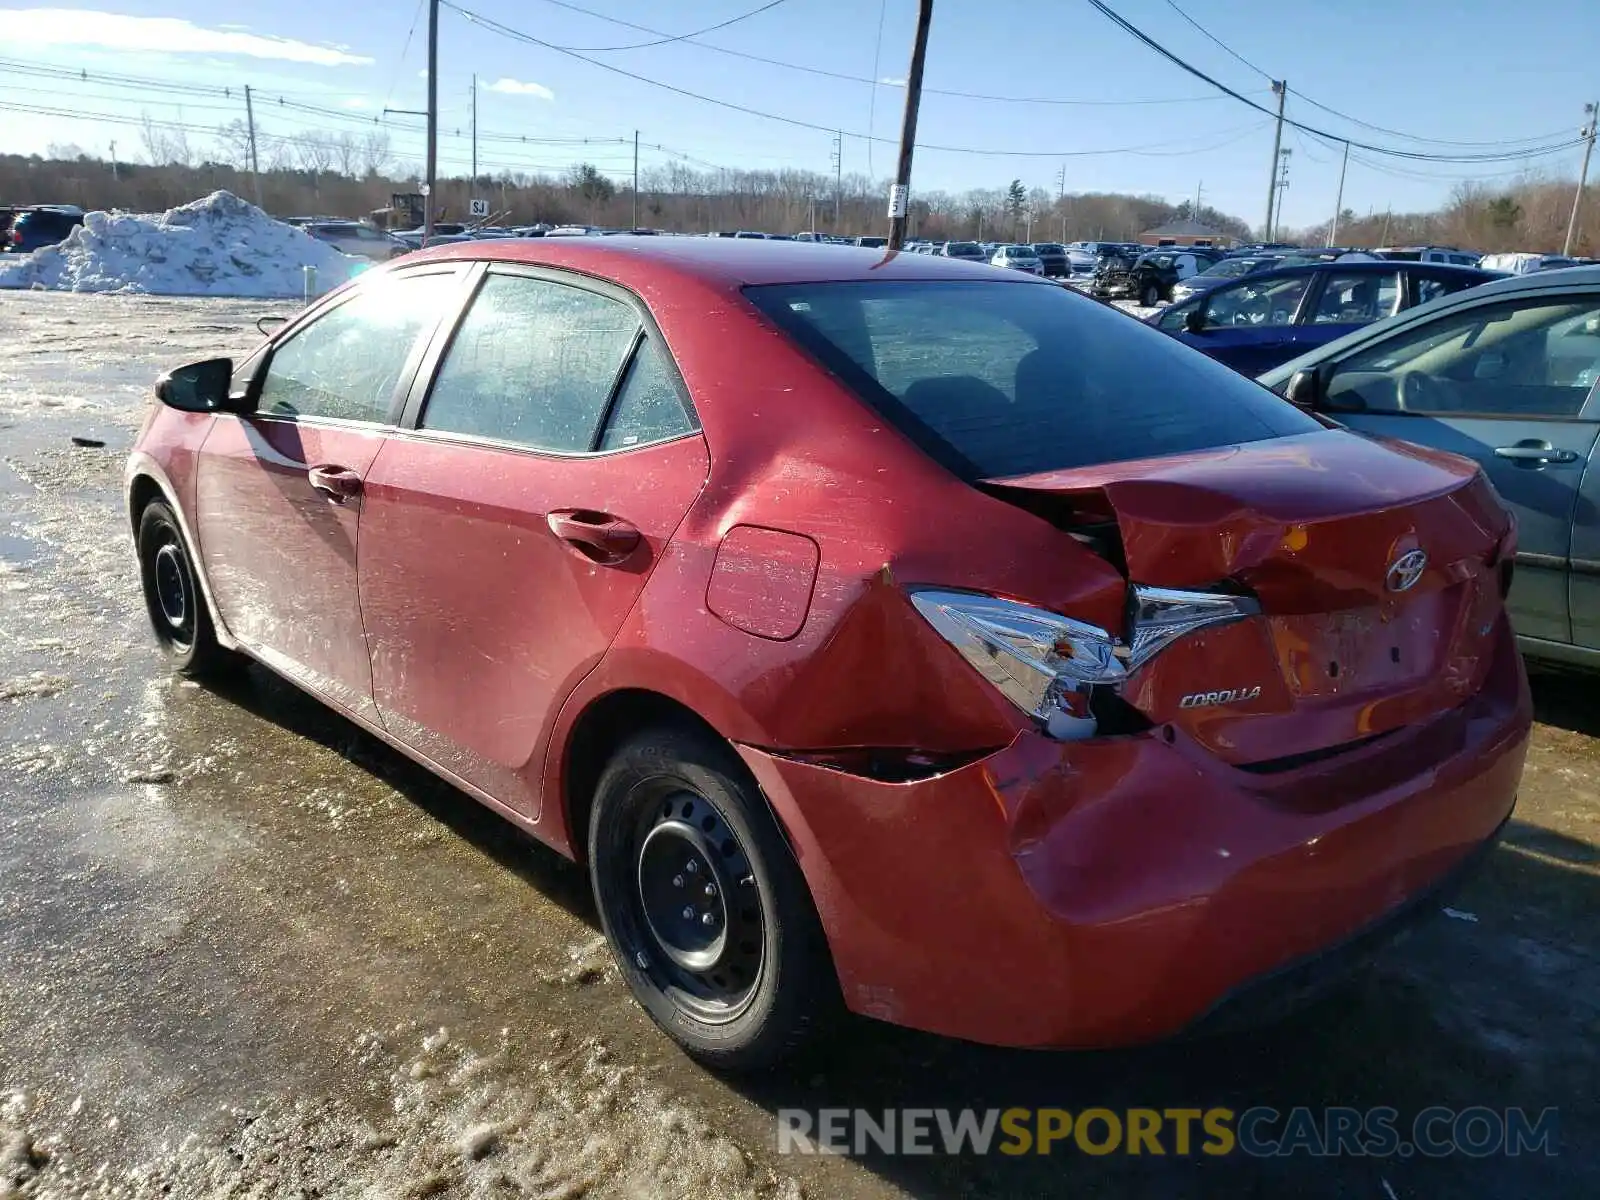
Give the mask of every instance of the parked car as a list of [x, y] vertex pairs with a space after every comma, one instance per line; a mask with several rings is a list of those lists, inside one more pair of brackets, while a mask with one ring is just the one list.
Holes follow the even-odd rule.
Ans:
[[989, 263], [993, 266], [1039, 275], [1043, 273], [1041, 261], [1029, 245], [1006, 245], [998, 246]]
[[1393, 261], [1427, 262], [1474, 267], [1482, 265], [1481, 255], [1453, 247], [1431, 246], [1379, 247], [1368, 252], [1378, 258]]
[[1518, 519], [1517, 545], [1509, 605], [1521, 646], [1531, 657], [1600, 668], [1600, 297], [1600, 267], [1577, 267], [1486, 283], [1373, 325], [1273, 369], [1260, 382], [1351, 429], [1463, 455], [1476, 461]]
[[859, 247], [872, 248], [882, 248], [887, 247], [888, 241], [887, 237], [871, 236], [859, 236], [854, 239], [854, 244]]
[[359, 222], [311, 223], [302, 227], [307, 234], [350, 255], [383, 262], [407, 252], [411, 247], [400, 239]]
[[78, 227], [83, 224], [82, 212], [46, 207], [34, 207], [20, 210], [13, 219], [7, 237], [6, 250], [17, 253], [25, 253], [61, 243]]
[[1099, 261], [1091, 283], [1092, 294], [1103, 299], [1134, 299], [1142, 306], [1151, 307], [1170, 300], [1176, 284], [1205, 270], [1222, 259], [1223, 251], [1206, 249], [1160, 250], [1142, 254], [1129, 265], [1120, 246], [1117, 252]]
[[1523, 253], [1486, 254], [1478, 263], [1482, 268], [1511, 274], [1527, 274], [1541, 271], [1563, 269], [1580, 264], [1573, 259], [1564, 255]]
[[1284, 261], [1282, 252], [1274, 252], [1250, 255], [1230, 255], [1208, 266], [1199, 272], [1175, 283], [1170, 294], [1170, 302], [1177, 304], [1229, 281], [1274, 268]]
[[1147, 318], [1151, 324], [1240, 372], [1252, 376], [1382, 318], [1436, 298], [1499, 278], [1491, 272], [1455, 266], [1377, 260], [1324, 263], [1275, 268], [1211, 290]]
[[620, 973], [647, 1013], [692, 1054], [724, 1068], [756, 1067], [799, 1047], [838, 1005], [932, 1033], [1016, 1046], [1105, 1046], [1155, 1039], [1293, 996], [1424, 907], [1492, 841], [1512, 808], [1531, 722], [1529, 693], [1498, 591], [1513, 524], [1475, 467], [1330, 428], [1258, 386], [1100, 303], [1021, 273], [915, 255], [822, 255], [734, 239], [545, 239], [463, 243], [380, 266], [310, 306], [243, 360], [211, 359], [170, 372], [128, 462], [126, 494], [148, 616], [170, 662], [195, 676], [253, 657], [565, 854], [584, 860]]
[[1058, 243], [1033, 243], [1032, 248], [1040, 261], [1043, 275], [1047, 277], [1064, 278], [1070, 274], [1070, 265], [1065, 247]]
[[1121, 248], [1118, 244], [1094, 241], [1076, 241], [1065, 246], [1069, 268], [1069, 277], [1088, 279], [1093, 275], [1102, 257], [1108, 252], [1118, 252]]
[[955, 258], [975, 262], [987, 262], [989, 256], [985, 255], [981, 246], [977, 242], [959, 241], [950, 241], [935, 249], [935, 254], [942, 257]]

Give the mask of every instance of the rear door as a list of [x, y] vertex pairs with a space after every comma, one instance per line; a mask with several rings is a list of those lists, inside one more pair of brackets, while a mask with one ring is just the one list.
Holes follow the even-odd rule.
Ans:
[[462, 269], [446, 265], [373, 279], [333, 300], [245, 367], [257, 410], [248, 416], [218, 415], [199, 454], [196, 489], [197, 535], [217, 604], [227, 627], [247, 649], [281, 672], [351, 713], [373, 720], [370, 670], [357, 595], [357, 556], [366, 477], [431, 332], [460, 293]]
[[707, 477], [710, 457], [679, 376], [662, 338], [637, 298], [578, 275], [496, 265], [485, 272], [458, 327], [440, 333], [408, 401], [405, 428], [386, 444], [368, 474], [360, 562], [360, 598], [371, 655], [374, 698], [387, 729], [440, 766], [532, 820], [540, 811], [539, 777], [548, 730], [563, 699], [604, 654], [642, 590], [659, 555]]
[[1456, 310], [1366, 347], [1337, 362], [1326, 387], [1329, 414], [1353, 428], [1447, 450], [1476, 459], [1518, 518], [1518, 558], [1510, 605], [1519, 634], [1562, 643], [1574, 641], [1569, 589], [1575, 520], [1587, 530], [1595, 526], [1593, 507], [1579, 504], [1579, 488], [1597, 441], [1596, 385], [1600, 369], [1600, 291], [1545, 292]]
[[1382, 271], [1331, 270], [1316, 273], [1313, 295], [1308, 298], [1295, 339], [1295, 355], [1329, 343], [1363, 326], [1392, 315], [1404, 307], [1404, 284], [1401, 269]]

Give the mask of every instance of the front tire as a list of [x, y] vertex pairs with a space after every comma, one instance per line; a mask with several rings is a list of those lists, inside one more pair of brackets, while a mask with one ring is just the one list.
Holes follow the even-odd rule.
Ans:
[[637, 734], [619, 748], [597, 782], [588, 846], [595, 898], [603, 926], [624, 977], [648, 1015], [690, 1055], [717, 1070], [744, 1071], [766, 1067], [798, 1051], [838, 1008], [837, 978], [803, 877], [764, 799], [728, 746], [708, 733], [684, 727], [660, 727]]
[[209, 610], [185, 540], [173, 510], [163, 501], [151, 501], [140, 514], [136, 544], [147, 611], [160, 648], [176, 672], [194, 678], [217, 675], [236, 664], [237, 658], [217, 642]]
[[1140, 294], [1140, 304], [1144, 307], [1156, 307], [1161, 301], [1161, 292], [1159, 286], [1154, 283], [1147, 283], [1142, 288]]

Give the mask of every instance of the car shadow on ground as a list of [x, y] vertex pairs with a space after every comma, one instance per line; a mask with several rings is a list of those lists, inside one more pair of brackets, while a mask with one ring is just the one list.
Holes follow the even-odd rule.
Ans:
[[[1316, 1158], [1304, 1149], [1281, 1157], [1207, 1156], [1198, 1126], [1188, 1154], [1177, 1153], [1170, 1122], [1163, 1136], [1166, 1154], [1086, 1153], [1068, 1137], [1046, 1153], [886, 1154], [868, 1141], [851, 1154], [863, 1167], [912, 1195], [982, 1197], [1073, 1193], [1088, 1196], [1483, 1196], [1563, 1197], [1600, 1193], [1600, 1167], [1581, 1151], [1600, 1137], [1589, 1103], [1593, 1078], [1600, 1076], [1600, 1047], [1593, 1042], [1600, 971], [1591, 946], [1600, 903], [1593, 846], [1514, 820], [1502, 844], [1452, 902], [1456, 919], [1437, 913], [1318, 1003], [1278, 1023], [1241, 1033], [1126, 1050], [1062, 1052], [999, 1049], [958, 1042], [848, 1016], [798, 1062], [766, 1074], [730, 1079], [729, 1084], [772, 1116], [773, 1151], [783, 1110], [865, 1109], [879, 1120], [886, 1109], [1005, 1109], [1127, 1110], [1307, 1108], [1388, 1106], [1399, 1111], [1399, 1129], [1428, 1107], [1560, 1110], [1557, 1155]], [[531, 886], [598, 930], [585, 872], [413, 762], [258, 666], [212, 689], [219, 697], [281, 728], [327, 747], [378, 778]], [[1580, 722], [1582, 681], [1556, 676], [1534, 685], [1541, 720]]]

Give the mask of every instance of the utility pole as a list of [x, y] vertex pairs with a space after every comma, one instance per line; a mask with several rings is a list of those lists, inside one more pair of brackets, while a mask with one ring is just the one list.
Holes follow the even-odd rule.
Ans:
[[1058, 170], [1058, 197], [1057, 206], [1061, 229], [1060, 239], [1065, 243], [1067, 226], [1064, 200], [1064, 193], [1066, 170], [1066, 166], [1064, 162]]
[[116, 155], [116, 140], [112, 139], [109, 144], [111, 157], [111, 170], [113, 182], [117, 182], [119, 178], [118, 169], [118, 163]]
[[1203, 192], [1203, 180], [1197, 181], [1194, 205], [1192, 212], [1192, 219], [1198, 223], [1200, 219], [1201, 200]]
[[889, 208], [890, 226], [887, 250], [891, 253], [900, 250], [905, 240], [909, 207], [909, 192], [915, 137], [927, 46], [934, 0], [919, 0], [918, 17], [913, 49], [907, 80], [905, 108], [903, 117], [896, 180], [892, 188]]
[[1281, 172], [1280, 177], [1277, 183], [1277, 210], [1273, 224], [1273, 231], [1275, 234], [1282, 220], [1282, 206], [1284, 198], [1283, 194], [1289, 185], [1289, 160], [1292, 152], [1288, 147], [1280, 150]]
[[632, 228], [639, 229], [639, 181], [638, 177], [639, 159], [639, 133], [635, 129], [633, 143]]
[[1273, 230], [1276, 196], [1277, 182], [1287, 87], [1286, 81], [1273, 80], [1271, 85], [1272, 91], [1278, 98], [1278, 106], [1273, 149], [1269, 167], [1269, 189], [1263, 240], [1270, 243], [1273, 239]]
[[471, 87], [471, 183], [469, 189], [469, 198], [476, 198], [476, 191], [478, 176], [478, 166], [477, 151], [478, 147], [477, 128], [477, 99], [478, 91], [476, 74], [473, 73]]
[[839, 131], [834, 140], [833, 155], [833, 164], [836, 170], [834, 229], [838, 233], [842, 211], [842, 131]]
[[427, 108], [426, 153], [424, 193], [424, 217], [422, 245], [426, 247], [433, 237], [437, 183], [438, 100], [438, 32], [439, 0], [429, 0], [429, 15], [427, 61]]
[[1326, 245], [1331, 248], [1335, 245], [1338, 226], [1342, 209], [1342, 196], [1345, 179], [1350, 147], [1346, 140], [1344, 149], [1333, 217], [1331, 223]]
[[1563, 249], [1563, 255], [1570, 255], [1572, 250], [1577, 230], [1580, 211], [1585, 190], [1587, 173], [1592, 152], [1595, 144], [1597, 123], [1600, 123], [1600, 113], [1595, 102], [1585, 105], [1585, 113], [1588, 118], [1586, 128], [1582, 131], [1587, 137], [1579, 181], [1574, 199]]
[[253, 115], [253, 100], [251, 87], [247, 83], [244, 87], [247, 115], [247, 127], [249, 143], [249, 156], [256, 207], [263, 208], [262, 192], [260, 180], [256, 131]]

